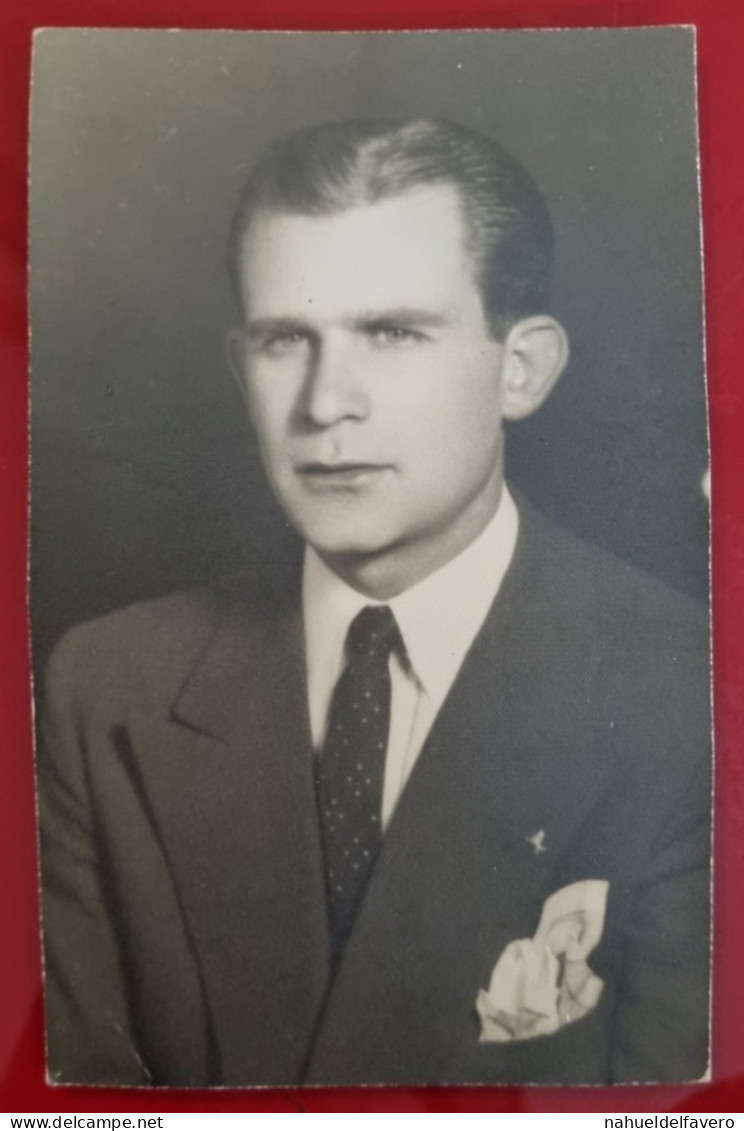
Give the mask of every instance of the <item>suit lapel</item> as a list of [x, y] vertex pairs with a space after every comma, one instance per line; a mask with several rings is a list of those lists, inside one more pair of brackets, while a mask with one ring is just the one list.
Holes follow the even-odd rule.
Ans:
[[592, 734], [593, 687], [576, 688], [577, 669], [586, 669], [584, 651], [591, 646], [591, 628], [576, 624], [570, 610], [564, 613], [540, 593], [553, 594], [542, 578], [546, 560], [541, 540], [530, 532], [529, 524], [502, 590], [445, 703], [399, 803], [323, 1015], [306, 1079], [313, 1082], [423, 1082], [448, 1079], [448, 1071], [479, 1038], [474, 1003], [479, 987], [486, 987], [497, 959], [511, 940], [534, 934], [545, 897], [573, 878], [562, 872], [566, 848], [605, 788], [612, 764], [604, 745], [572, 748], [569, 734]]
[[182, 690], [161, 735], [143, 734], [135, 747], [149, 746], [151, 758], [142, 757], [141, 773], [177, 889], [190, 938], [201, 973], [224, 1082], [292, 1082], [301, 1072], [328, 978], [328, 944], [323, 873], [316, 816], [306, 695], [303, 640], [299, 604], [289, 608], [267, 604], [257, 615], [231, 615], [216, 632]]

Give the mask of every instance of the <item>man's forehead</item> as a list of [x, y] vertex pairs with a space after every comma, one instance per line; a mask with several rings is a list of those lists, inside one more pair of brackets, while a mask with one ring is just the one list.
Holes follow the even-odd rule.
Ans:
[[458, 192], [450, 184], [417, 187], [401, 194], [321, 216], [262, 211], [254, 217], [242, 239], [241, 272], [244, 294], [251, 307], [280, 299], [289, 306], [347, 298], [373, 308], [395, 302], [404, 305], [413, 301], [418, 293], [431, 295], [472, 278], [472, 264], [466, 247], [465, 232]]

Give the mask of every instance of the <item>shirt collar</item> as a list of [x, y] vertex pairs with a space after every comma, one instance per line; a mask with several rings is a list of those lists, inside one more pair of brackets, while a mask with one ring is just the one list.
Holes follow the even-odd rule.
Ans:
[[497, 512], [480, 536], [455, 558], [425, 579], [389, 602], [398, 623], [413, 670], [424, 689], [433, 699], [442, 702], [497, 594], [513, 554], [518, 532], [518, 514], [512, 498], [504, 487]]
[[344, 662], [343, 649], [349, 625], [358, 612], [367, 605], [387, 604], [394, 612], [414, 674], [422, 689], [440, 705], [494, 600], [512, 558], [518, 534], [518, 512], [511, 496], [505, 486], [496, 513], [486, 528], [461, 554], [408, 590], [387, 602], [375, 601], [351, 588], [327, 567], [311, 547], [306, 548], [303, 582], [303, 608], [306, 642], [311, 715], [321, 712], [323, 716]]

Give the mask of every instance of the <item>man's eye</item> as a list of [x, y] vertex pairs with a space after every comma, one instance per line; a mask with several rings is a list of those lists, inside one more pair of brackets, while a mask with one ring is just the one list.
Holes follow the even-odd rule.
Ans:
[[369, 331], [369, 337], [376, 344], [383, 346], [400, 346], [411, 345], [424, 340], [424, 335], [420, 332], [407, 327], [397, 326], [383, 326], [372, 326]]
[[289, 330], [271, 334], [259, 341], [259, 348], [262, 352], [274, 356], [278, 356], [296, 351], [304, 346], [307, 341], [307, 335], [301, 331], [293, 331]]

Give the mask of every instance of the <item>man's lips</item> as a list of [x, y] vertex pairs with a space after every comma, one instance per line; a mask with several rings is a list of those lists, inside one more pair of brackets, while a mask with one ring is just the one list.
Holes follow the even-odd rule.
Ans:
[[317, 461], [308, 461], [297, 465], [296, 472], [309, 485], [320, 489], [324, 487], [363, 486], [390, 468], [388, 464], [349, 461], [328, 463]]

